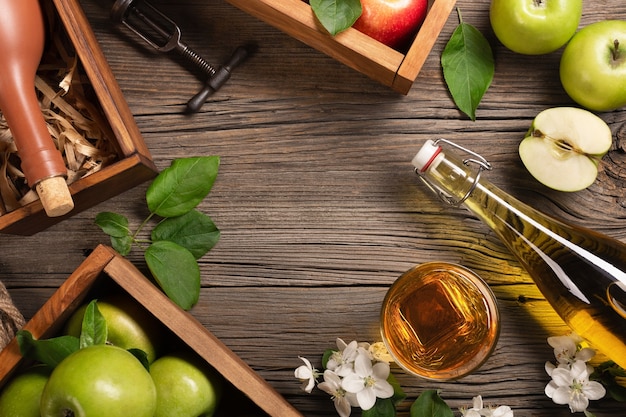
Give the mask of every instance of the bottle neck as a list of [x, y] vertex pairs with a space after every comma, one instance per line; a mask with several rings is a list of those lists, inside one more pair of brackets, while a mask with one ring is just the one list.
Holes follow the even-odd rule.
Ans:
[[[435, 142], [427, 141], [412, 161], [416, 172], [427, 186], [447, 204], [455, 206], [459, 206], [472, 196], [474, 190], [482, 184], [488, 184], [488, 188], [493, 187], [485, 181], [481, 181], [481, 175], [484, 170], [491, 170], [491, 165], [481, 156], [450, 142], [441, 139]], [[452, 146], [470, 154], [470, 158], [463, 159], [453, 151]]]
[[415, 169], [424, 183], [446, 203], [453, 206], [464, 206], [495, 231], [507, 245], [511, 238], [506, 234], [523, 223], [553, 236], [548, 223], [555, 223], [564, 224], [558, 220], [550, 218], [520, 201], [491, 183], [482, 177], [483, 171], [492, 169], [490, 164], [480, 156], [464, 149], [458, 148], [471, 153], [472, 157], [463, 159], [455, 150], [448, 142], [429, 142], [422, 149], [425, 153], [414, 158]]
[[[605, 271], [615, 279], [619, 289], [612, 289], [620, 294], [612, 297], [620, 300], [619, 314], [626, 319], [626, 261], [623, 257], [625, 247], [623, 243], [598, 233], [569, 224], [559, 219], [547, 215], [523, 203], [484, 179], [480, 178], [480, 170], [471, 166], [450, 148], [443, 144], [424, 165], [416, 164], [416, 171], [425, 183], [445, 201], [452, 202], [460, 202], [495, 232], [506, 246], [518, 257], [524, 266], [528, 266], [528, 253], [535, 252], [546, 262], [551, 263], [550, 256], [537, 246], [539, 241], [549, 241], [571, 253], [588, 264]], [[596, 254], [598, 243], [619, 254], [619, 265], [604, 259]], [[566, 275], [557, 274], [560, 281], [579, 299], [588, 302], [584, 295], [571, 283]]]

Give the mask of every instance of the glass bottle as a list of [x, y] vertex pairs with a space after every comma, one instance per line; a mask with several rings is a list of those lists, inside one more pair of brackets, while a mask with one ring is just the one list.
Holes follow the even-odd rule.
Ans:
[[[480, 173], [491, 168], [490, 164], [479, 155], [443, 139], [426, 142], [412, 161], [416, 172], [427, 186], [448, 204], [456, 206], [462, 204], [492, 229], [528, 272], [541, 292], [554, 309], [570, 328], [619, 365], [626, 370], [626, 244], [597, 232], [577, 226], [547, 215], [521, 202], [482, 178]], [[470, 154], [468, 158], [462, 159], [456, 150], [460, 150]]]

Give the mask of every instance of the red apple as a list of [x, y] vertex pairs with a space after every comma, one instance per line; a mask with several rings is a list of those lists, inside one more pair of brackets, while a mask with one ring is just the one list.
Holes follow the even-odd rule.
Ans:
[[362, 32], [384, 44], [395, 49], [401, 49], [407, 46], [419, 29], [426, 16], [428, 7], [428, 0], [361, 0], [362, 10], [362, 14], [352, 27]]

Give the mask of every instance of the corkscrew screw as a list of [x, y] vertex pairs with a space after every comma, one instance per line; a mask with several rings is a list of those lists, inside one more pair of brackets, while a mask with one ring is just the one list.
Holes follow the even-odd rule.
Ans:
[[111, 19], [117, 24], [122, 24], [159, 52], [176, 52], [186, 60], [192, 66], [199, 69], [207, 78], [204, 87], [187, 103], [187, 112], [192, 113], [198, 111], [209, 95], [218, 90], [228, 79], [233, 69], [244, 61], [249, 55], [249, 49], [239, 46], [229, 61], [224, 65], [218, 67], [211, 64], [181, 40], [182, 35], [180, 27], [168, 17], [145, 0], [116, 0], [111, 11]]
[[[481, 174], [485, 170], [491, 170], [492, 166], [484, 157], [479, 154], [446, 139], [441, 138], [432, 142], [431, 146], [426, 149], [428, 153], [425, 158], [427, 161], [422, 169], [415, 168], [416, 173], [423, 183], [441, 199], [445, 203], [452, 206], [460, 206], [472, 193], [478, 184]], [[431, 182], [422, 174], [439, 154], [441, 151], [440, 143], [444, 143], [465, 153], [471, 157], [461, 160], [466, 167], [472, 164], [477, 164], [477, 171], [471, 186], [461, 199], [456, 199]]]

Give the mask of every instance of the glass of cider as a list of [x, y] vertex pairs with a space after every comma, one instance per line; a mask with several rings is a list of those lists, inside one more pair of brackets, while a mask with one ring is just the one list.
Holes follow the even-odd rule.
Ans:
[[493, 351], [499, 336], [499, 314], [495, 297], [486, 283], [472, 271], [460, 265], [443, 262], [428, 262], [417, 266], [407, 271], [394, 282], [385, 296], [381, 311], [381, 334], [386, 347], [396, 363], [409, 373], [426, 379], [443, 381], [461, 378], [479, 368]]

